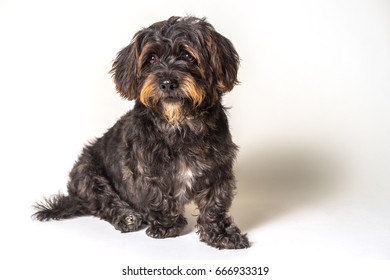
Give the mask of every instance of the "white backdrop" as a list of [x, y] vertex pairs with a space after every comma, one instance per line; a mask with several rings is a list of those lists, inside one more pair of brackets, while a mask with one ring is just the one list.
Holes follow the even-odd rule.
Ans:
[[[20, 279], [28, 276], [33, 279], [123, 278], [120, 271], [128, 265], [149, 262], [150, 266], [169, 261], [173, 264], [212, 264], [268, 265], [274, 264], [273, 279], [304, 279], [305, 274], [312, 278], [315, 268], [331, 261], [339, 272], [356, 279], [366, 271], [372, 279], [383, 279], [390, 274], [382, 268], [390, 263], [375, 262], [390, 259], [390, 169], [390, 3], [384, 0], [277, 1], [184, 1], [116, 1], [37, 1], [1, 0], [0, 5], [0, 86], [1, 158], [2, 194], [0, 198], [2, 228], [0, 242], [2, 259], [6, 261], [0, 274], [8, 275], [7, 279]], [[80, 218], [61, 222], [39, 223], [31, 220], [32, 204], [43, 196], [66, 190], [67, 175], [83, 145], [103, 133], [134, 104], [120, 98], [108, 73], [117, 52], [128, 44], [136, 30], [174, 15], [193, 15], [207, 18], [219, 32], [231, 39], [241, 57], [239, 76], [241, 84], [225, 97], [224, 103], [230, 107], [230, 120], [234, 141], [242, 148], [236, 164], [238, 194], [231, 211], [236, 222], [248, 235], [252, 243], [251, 249], [236, 251], [219, 251], [200, 243], [194, 229], [196, 211], [191, 204], [187, 210], [189, 224], [182, 237], [166, 240], [152, 240], [142, 231], [122, 235], [106, 223], [93, 218]], [[359, 273], [353, 267], [363, 268]]]

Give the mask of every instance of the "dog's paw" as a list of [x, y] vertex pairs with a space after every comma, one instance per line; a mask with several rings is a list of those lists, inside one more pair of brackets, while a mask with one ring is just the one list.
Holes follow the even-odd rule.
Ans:
[[165, 238], [174, 237], [178, 236], [183, 229], [187, 223], [187, 221], [185, 217], [181, 215], [179, 215], [174, 222], [173, 222], [168, 225], [164, 225], [164, 226], [159, 223], [158, 220], [150, 221], [150, 226], [147, 228], [146, 233], [149, 237], [160, 239]]
[[250, 244], [246, 234], [241, 234], [239, 228], [232, 224], [222, 230], [220, 227], [211, 228], [210, 226], [207, 232], [204, 227], [198, 224], [199, 231], [198, 232], [200, 235], [200, 240], [204, 242], [213, 247], [220, 249], [242, 249], [250, 247]]
[[158, 239], [173, 237], [175, 237], [179, 235], [182, 229], [182, 227], [172, 227], [166, 228], [159, 225], [151, 225], [147, 228], [146, 233], [146, 234], [150, 237]]
[[142, 223], [142, 217], [140, 214], [132, 212], [133, 211], [126, 211], [125, 213], [121, 214], [118, 218], [116, 223], [114, 224], [115, 228], [123, 233], [135, 231], [139, 228]]
[[216, 247], [219, 249], [242, 249], [247, 248], [250, 246], [249, 241], [246, 235], [247, 234], [233, 233], [231, 234], [227, 233], [227, 234], [216, 239], [219, 240], [213, 244], [211, 245]]

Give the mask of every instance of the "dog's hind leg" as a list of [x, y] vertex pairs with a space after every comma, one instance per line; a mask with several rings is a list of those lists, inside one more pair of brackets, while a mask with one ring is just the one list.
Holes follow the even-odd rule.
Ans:
[[135, 210], [130, 204], [120, 198], [108, 181], [104, 176], [89, 173], [84, 171], [83, 173], [71, 173], [71, 180], [68, 186], [69, 193], [73, 193], [79, 197], [80, 197], [84, 204], [88, 209], [91, 215], [95, 216], [110, 223], [118, 230], [122, 232], [129, 232], [137, 230], [142, 223], [142, 215]]
[[95, 176], [92, 178], [83, 173], [83, 180], [71, 180], [68, 185], [69, 195], [58, 194], [46, 199], [40, 203], [36, 203], [34, 208], [38, 211], [32, 215], [36, 219], [42, 221], [67, 219], [80, 216], [91, 215], [98, 217], [110, 223], [118, 230], [122, 232], [130, 232], [138, 229], [142, 222], [142, 216], [132, 207], [118, 196], [110, 186], [105, 178], [100, 176]]
[[119, 197], [112, 189], [110, 186], [102, 186], [100, 183], [99, 187], [93, 189], [96, 195], [92, 200], [94, 208], [92, 214], [110, 223], [118, 230], [122, 232], [130, 232], [135, 231], [139, 228], [142, 223], [142, 215], [138, 212], [126, 202]]
[[59, 195], [43, 204], [37, 204], [36, 208], [39, 210], [35, 215], [38, 220], [61, 219], [84, 215], [93, 215], [111, 223], [116, 229], [122, 232], [128, 232], [137, 230], [142, 222], [142, 216], [128, 203], [121, 198], [110, 183], [107, 177], [103, 175], [104, 170], [98, 167], [95, 161], [89, 153], [84, 153], [75, 165], [69, 175], [68, 190], [69, 196]]

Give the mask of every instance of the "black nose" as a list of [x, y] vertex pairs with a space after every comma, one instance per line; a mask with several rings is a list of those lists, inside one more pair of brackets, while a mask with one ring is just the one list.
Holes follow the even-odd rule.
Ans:
[[173, 79], [162, 79], [159, 86], [162, 91], [166, 93], [172, 92], [174, 90], [178, 87], [178, 83], [177, 80]]

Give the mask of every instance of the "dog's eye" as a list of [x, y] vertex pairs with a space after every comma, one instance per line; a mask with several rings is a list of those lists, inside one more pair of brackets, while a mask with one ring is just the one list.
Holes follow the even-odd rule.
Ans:
[[155, 64], [157, 61], [157, 56], [155, 54], [151, 54], [148, 58], [148, 62], [151, 64]]
[[189, 52], [185, 51], [183, 51], [180, 55], [179, 59], [183, 60], [187, 62], [193, 62], [195, 59]]

